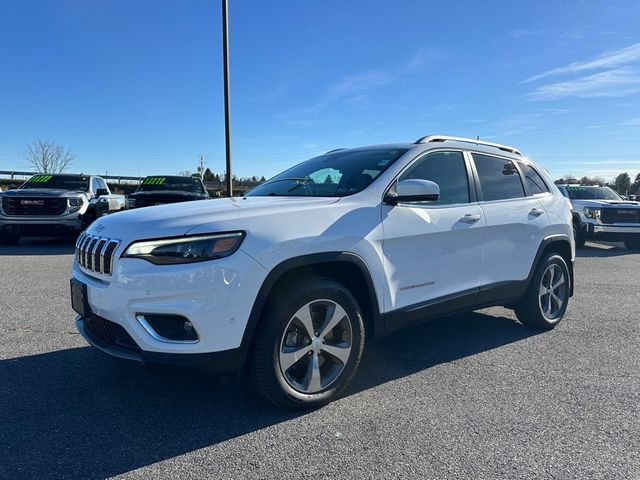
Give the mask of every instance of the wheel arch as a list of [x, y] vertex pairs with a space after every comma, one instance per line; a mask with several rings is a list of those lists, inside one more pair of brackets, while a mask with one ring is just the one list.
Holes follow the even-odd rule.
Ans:
[[538, 249], [536, 256], [529, 273], [527, 284], [531, 282], [536, 269], [541, 259], [549, 253], [558, 253], [565, 261], [569, 270], [570, 282], [569, 296], [572, 296], [574, 289], [574, 279], [573, 256], [571, 246], [571, 241], [569, 236], [565, 234], [556, 234], [545, 237]]
[[288, 259], [280, 263], [269, 272], [262, 285], [254, 302], [240, 346], [245, 360], [251, 346], [254, 334], [263, 310], [267, 304], [271, 295], [284, 285], [298, 281], [306, 276], [320, 276], [331, 279], [345, 286], [356, 298], [363, 312], [365, 328], [376, 336], [384, 331], [384, 321], [379, 306], [378, 299], [371, 274], [366, 263], [359, 255], [348, 252], [327, 252], [323, 253], [305, 255]]

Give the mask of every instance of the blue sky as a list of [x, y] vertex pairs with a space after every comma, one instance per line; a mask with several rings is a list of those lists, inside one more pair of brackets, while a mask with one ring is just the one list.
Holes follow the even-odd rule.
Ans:
[[[568, 173], [606, 176], [626, 170], [633, 176], [640, 171], [640, 11], [639, 1], [422, 1], [230, 1], [231, 61], [234, 174], [271, 176], [290, 165], [333, 148], [414, 140], [430, 132], [477, 137], [517, 146], [546, 167], [554, 178]], [[0, 170], [25, 168], [20, 152], [34, 138], [48, 138], [72, 148], [77, 157], [71, 170], [88, 173], [155, 174], [194, 170], [201, 152], [214, 172], [224, 171], [220, 6], [218, 0], [2, 0], [0, 19]]]

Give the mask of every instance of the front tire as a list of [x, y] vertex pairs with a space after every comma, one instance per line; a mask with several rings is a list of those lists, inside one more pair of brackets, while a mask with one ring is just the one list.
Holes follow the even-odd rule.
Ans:
[[318, 277], [289, 285], [270, 300], [261, 318], [255, 336], [250, 366], [255, 386], [262, 396], [279, 406], [295, 409], [317, 408], [335, 399], [351, 381], [359, 365], [364, 348], [365, 332], [361, 311], [356, 299], [343, 285], [328, 279]]
[[628, 240], [624, 242], [627, 249], [632, 250], [640, 250], [640, 240]]
[[584, 248], [586, 240], [584, 235], [581, 230], [581, 225], [579, 221], [574, 221], [573, 224], [573, 233], [574, 237], [575, 245], [576, 248], [580, 249]]
[[527, 291], [524, 297], [515, 308], [516, 316], [521, 323], [532, 328], [550, 330], [554, 328], [563, 318], [569, 301], [570, 279], [568, 268], [563, 258], [555, 253], [550, 253], [539, 262]]

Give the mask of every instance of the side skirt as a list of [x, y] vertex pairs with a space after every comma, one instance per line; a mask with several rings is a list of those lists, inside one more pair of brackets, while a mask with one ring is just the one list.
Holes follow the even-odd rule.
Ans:
[[525, 293], [528, 284], [528, 280], [509, 282], [502, 282], [435, 299], [388, 312], [385, 315], [385, 333], [390, 333], [406, 326], [436, 319], [450, 315], [493, 306], [502, 306], [519, 300]]

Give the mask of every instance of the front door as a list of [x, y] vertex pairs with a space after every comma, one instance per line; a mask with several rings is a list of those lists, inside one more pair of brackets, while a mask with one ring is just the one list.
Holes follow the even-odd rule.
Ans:
[[427, 202], [403, 203], [393, 206], [384, 204], [382, 208], [384, 236], [383, 247], [386, 275], [389, 287], [385, 300], [385, 311], [399, 314], [392, 317], [399, 323], [419, 320], [410, 312], [429, 311], [421, 307], [437, 304], [450, 300], [452, 305], [457, 304], [461, 309], [474, 305], [482, 263], [482, 252], [485, 230], [485, 221], [482, 210], [475, 200], [469, 180], [469, 167], [462, 152], [446, 150], [428, 153], [418, 159], [398, 179], [422, 179], [434, 181], [440, 188], [440, 196], [437, 201]]

